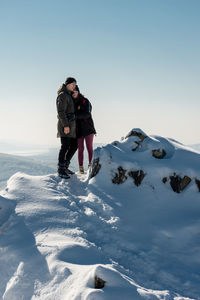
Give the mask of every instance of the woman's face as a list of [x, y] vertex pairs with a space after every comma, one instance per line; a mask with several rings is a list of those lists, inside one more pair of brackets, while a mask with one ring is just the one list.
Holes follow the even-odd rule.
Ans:
[[74, 91], [72, 95], [73, 98], [76, 99], [78, 98], [78, 93], [79, 95], [78, 91]]

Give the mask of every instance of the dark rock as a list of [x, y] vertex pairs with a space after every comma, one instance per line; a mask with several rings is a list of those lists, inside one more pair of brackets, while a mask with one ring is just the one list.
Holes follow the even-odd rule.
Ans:
[[124, 170], [120, 165], [118, 168], [118, 173], [115, 173], [115, 176], [112, 180], [113, 183], [116, 184], [122, 184], [127, 178], [128, 177], [124, 174], [126, 174], [126, 170]]
[[158, 159], [161, 159], [165, 157], [166, 153], [166, 152], [163, 148], [162, 150], [158, 149], [154, 149], [153, 151], [152, 149], [152, 156]]
[[135, 171], [131, 171], [127, 174], [134, 179], [134, 182], [136, 186], [139, 186], [144, 178], [146, 174], [142, 171], [144, 170], [139, 170]]
[[178, 175], [174, 173], [174, 175], [172, 176], [170, 176], [170, 184], [174, 192], [179, 193], [191, 182], [191, 178], [187, 176], [185, 176], [182, 178]]
[[180, 185], [181, 191], [191, 182], [191, 178], [188, 176], [184, 176], [181, 181]]
[[199, 190], [200, 193], [200, 180], [196, 179], [195, 180], [196, 184]]
[[100, 170], [101, 168], [101, 164], [99, 162], [99, 158], [95, 158], [93, 161], [92, 165], [92, 169], [90, 177], [91, 177], [91, 178], [96, 176]]
[[162, 180], [163, 183], [166, 183], [168, 179], [166, 178], [168, 177], [164, 177]]
[[97, 290], [98, 289], [104, 288], [106, 281], [105, 281], [97, 276], [98, 275], [95, 275], [94, 282], [94, 286]]

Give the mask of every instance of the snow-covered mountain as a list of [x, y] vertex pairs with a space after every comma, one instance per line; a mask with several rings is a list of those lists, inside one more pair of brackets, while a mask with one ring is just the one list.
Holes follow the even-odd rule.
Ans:
[[200, 299], [200, 225], [199, 213], [200, 209], [200, 153], [173, 140], [155, 136], [148, 136], [139, 129], [133, 129], [123, 140], [95, 149], [92, 169], [85, 175], [74, 174], [70, 180], [59, 179], [56, 174], [41, 176], [32, 176], [21, 173], [17, 173], [10, 178], [6, 189], [0, 193], [0, 297], [4, 300], [78, 300], [107, 299], [143, 300], [179, 300]]

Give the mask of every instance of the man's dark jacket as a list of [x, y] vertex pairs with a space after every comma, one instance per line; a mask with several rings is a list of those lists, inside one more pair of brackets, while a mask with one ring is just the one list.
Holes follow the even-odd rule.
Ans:
[[[57, 110], [58, 116], [57, 114], [58, 119], [57, 128], [58, 132], [57, 133], [57, 137], [67, 137], [76, 138], [76, 127], [75, 114], [74, 101], [72, 97], [70, 92], [67, 90], [65, 85], [64, 84], [58, 92], [58, 95], [56, 100]], [[64, 127], [68, 127], [70, 128], [70, 132], [66, 135], [64, 132]]]

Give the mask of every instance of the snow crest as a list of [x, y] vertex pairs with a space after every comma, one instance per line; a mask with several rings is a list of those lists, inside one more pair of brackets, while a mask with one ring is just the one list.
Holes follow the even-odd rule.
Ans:
[[[200, 154], [175, 141], [156, 136], [147, 136], [142, 130], [135, 128], [123, 139], [96, 149], [94, 155], [93, 166], [85, 176], [76, 174], [69, 180], [60, 179], [56, 174], [41, 176], [32, 176], [21, 173], [17, 173], [10, 178], [6, 189], [1, 192], [0, 203], [0, 296], [3, 300], [55, 300], [99, 299], [172, 300], [200, 299], [200, 280], [199, 269], [200, 265], [199, 226], [200, 195], [197, 182], [200, 178]], [[173, 189], [173, 183], [175, 179], [183, 188], [179, 190]], [[179, 180], [185, 176], [189, 177], [185, 185]]]

